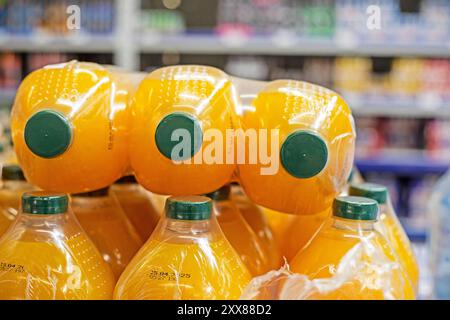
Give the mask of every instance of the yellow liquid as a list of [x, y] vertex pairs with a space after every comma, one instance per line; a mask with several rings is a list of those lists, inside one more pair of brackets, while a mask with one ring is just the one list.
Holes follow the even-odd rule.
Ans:
[[245, 265], [253, 276], [261, 275], [267, 272], [271, 269], [269, 261], [262, 246], [261, 242], [242, 216], [236, 206], [230, 201], [215, 201], [214, 205], [216, 210], [216, 216], [220, 226], [225, 236], [236, 251]]
[[108, 197], [83, 197], [73, 196], [72, 203], [73, 210], [80, 224], [97, 247], [105, 261], [109, 264], [116, 278], [118, 278], [131, 259], [141, 246], [142, 242], [135, 230], [117, 203]]
[[[260, 205], [277, 211], [301, 215], [320, 213], [330, 207], [334, 198], [345, 184], [351, 170], [353, 160], [355, 136], [351, 111], [345, 102], [337, 93], [322, 87], [301, 81], [285, 80], [279, 80], [269, 83], [252, 102], [253, 111], [245, 112], [242, 121], [244, 129], [279, 129], [279, 134], [276, 138], [280, 149], [288, 135], [298, 130], [309, 130], [320, 134], [327, 143], [328, 151], [328, 163], [319, 175], [306, 179], [299, 179], [289, 174], [280, 163], [279, 169], [274, 175], [261, 175], [261, 169], [266, 166], [260, 163], [256, 164], [239, 164], [239, 180], [249, 198]], [[267, 140], [267, 151], [271, 148], [271, 135]]]
[[[316, 292], [309, 299], [348, 299], [365, 300], [395, 298], [400, 299], [415, 299], [415, 294], [412, 285], [405, 271], [402, 267], [388, 242], [376, 231], [365, 231], [355, 228], [351, 230], [344, 225], [339, 228], [329, 225], [321, 230], [306, 247], [298, 253], [290, 263], [291, 272], [307, 275], [311, 279], [329, 279], [334, 277], [337, 287], [330, 291], [322, 293]], [[365, 249], [362, 255], [349, 261], [342, 259], [348, 256], [349, 252], [363, 245]], [[361, 267], [358, 272], [351, 273], [355, 268], [355, 264]], [[396, 268], [387, 269], [390, 263]], [[336, 280], [345, 279], [341, 284]], [[345, 276], [345, 274], [350, 272], [350, 276]]]
[[292, 260], [295, 255], [310, 241], [323, 225], [327, 219], [330, 215], [330, 211], [327, 210], [323, 212], [315, 215], [296, 216], [287, 228], [282, 240], [282, 254], [286, 257], [288, 261]]
[[151, 234], [159, 221], [159, 214], [152, 202], [149, 194], [137, 184], [120, 184], [112, 186], [112, 189], [118, 200], [125, 214], [139, 235], [142, 241], [145, 242]]
[[379, 222], [375, 226], [378, 231], [389, 241], [408, 275], [414, 287], [417, 289], [419, 278], [419, 268], [412, 248], [409, 240], [399, 221], [392, 213], [386, 212], [381, 212]]
[[245, 220], [259, 239], [263, 250], [268, 259], [268, 266], [272, 269], [278, 269], [282, 264], [282, 260], [280, 251], [268, 222], [261, 209], [253, 203], [241, 192], [240, 187], [232, 186], [232, 199], [238, 208]]
[[[211, 67], [188, 65], [162, 68], [149, 74], [141, 83], [134, 97], [131, 108], [132, 122], [130, 133], [130, 160], [137, 179], [146, 189], [159, 194], [183, 195], [190, 194], [204, 194], [218, 189], [229, 182], [235, 170], [235, 164], [226, 164], [224, 159], [223, 164], [208, 164], [203, 161], [194, 163], [193, 157], [190, 164], [175, 164], [172, 160], [167, 158], [159, 151], [154, 138], [157, 127], [162, 119], [171, 113], [178, 112], [186, 113], [197, 119], [201, 125], [203, 133], [210, 129], [220, 130], [222, 137], [226, 137], [226, 130], [233, 128], [234, 107], [236, 103], [233, 98], [232, 84], [229, 78], [221, 71]], [[225, 156], [229, 152], [230, 144], [224, 142], [220, 152]], [[205, 140], [201, 143], [204, 150], [213, 143]], [[201, 157], [203, 151], [199, 151]]]
[[284, 240], [286, 236], [288, 230], [290, 226], [295, 220], [297, 216], [295, 215], [282, 213], [269, 209], [261, 207], [263, 211], [263, 213], [266, 218], [273, 233], [275, 241], [283, 257], [284, 256], [283, 252]]
[[0, 299], [55, 299], [59, 300], [70, 299], [111, 299], [115, 282], [111, 271], [106, 263], [102, 259], [92, 243], [84, 234], [79, 233], [61, 242], [52, 243], [48, 242], [19, 241], [4, 239], [0, 244]]
[[119, 280], [114, 295], [114, 299], [145, 299], [149, 300], [158, 299], [180, 299], [184, 300], [195, 299], [213, 300], [218, 299], [238, 299], [251, 277], [245, 267], [227, 241], [223, 239], [210, 243], [205, 237], [194, 243], [172, 243], [169, 238], [167, 241], [149, 240], [129, 265]]

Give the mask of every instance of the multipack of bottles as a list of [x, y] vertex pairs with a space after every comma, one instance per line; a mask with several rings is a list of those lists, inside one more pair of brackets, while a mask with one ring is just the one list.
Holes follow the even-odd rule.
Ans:
[[[9, 226], [0, 240], [0, 291], [5, 299], [235, 299], [243, 298], [384, 299], [414, 299], [416, 294], [418, 270], [409, 242], [390, 205], [386, 187], [349, 183], [358, 177], [353, 168], [355, 133], [351, 110], [337, 93], [314, 84], [291, 80], [282, 80], [265, 83], [233, 78], [215, 68], [197, 65], [165, 67], [144, 75], [89, 63], [72, 61], [67, 63], [47, 66], [30, 74], [19, 88], [12, 112], [12, 134], [19, 167], [4, 166], [0, 216]], [[10, 280], [14, 280], [20, 284], [10, 288]]]

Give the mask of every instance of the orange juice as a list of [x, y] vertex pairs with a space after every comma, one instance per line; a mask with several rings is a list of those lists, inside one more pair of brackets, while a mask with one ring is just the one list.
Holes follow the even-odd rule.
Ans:
[[[218, 69], [204, 66], [188, 65], [161, 68], [149, 74], [141, 83], [134, 97], [131, 108], [132, 122], [130, 134], [130, 161], [138, 182], [147, 189], [155, 193], [176, 195], [201, 194], [214, 191], [229, 181], [235, 169], [234, 158], [227, 162], [225, 158], [232, 150], [233, 145], [223, 140], [220, 146], [216, 146], [217, 139], [226, 138], [226, 130], [233, 128], [234, 116], [236, 104], [233, 86], [228, 76]], [[221, 163], [214, 163], [213, 154], [221, 155]]]
[[152, 202], [149, 193], [138, 184], [133, 176], [127, 176], [118, 180], [111, 188], [127, 217], [139, 234], [143, 242], [145, 242], [153, 231], [159, 220], [159, 213]]
[[278, 80], [270, 83], [259, 93], [252, 103], [253, 110], [244, 113], [241, 124], [245, 130], [254, 129], [266, 129], [273, 133], [267, 135], [267, 142], [259, 138], [258, 143], [247, 145], [250, 151], [254, 145], [272, 150], [274, 145], [278, 147], [274, 152], [280, 155], [278, 170], [269, 174], [262, 174], [263, 164], [238, 163], [239, 181], [252, 202], [277, 211], [301, 215], [320, 213], [330, 207], [333, 199], [345, 185], [351, 169], [354, 155], [355, 132], [351, 111], [345, 102], [337, 93], [322, 87], [305, 82], [290, 80]]
[[295, 221], [297, 216], [295, 215], [279, 212], [266, 208], [261, 207], [263, 213], [266, 218], [274, 236], [274, 239], [281, 254], [283, 257], [283, 250], [284, 240], [286, 236], [288, 230], [291, 225]]
[[20, 167], [16, 165], [4, 165], [2, 168], [2, 185], [0, 189], [0, 237], [5, 232], [17, 216], [18, 214], [22, 193], [33, 190], [33, 187], [27, 183]]
[[322, 291], [315, 292], [309, 299], [415, 299], [413, 287], [408, 276], [388, 242], [381, 234], [376, 231], [374, 225], [377, 219], [378, 209], [377, 202], [371, 199], [359, 197], [337, 197], [333, 205], [333, 214], [332, 223], [326, 225], [316, 235], [294, 258], [290, 264], [292, 272], [305, 275], [314, 280], [321, 281]]
[[23, 213], [19, 214], [14, 224], [4, 235], [0, 241], [0, 299], [41, 299], [45, 300], [86, 299], [111, 299], [115, 283], [113, 275], [109, 267], [103, 260], [95, 246], [84, 232], [73, 215], [68, 209], [68, 195], [39, 192], [24, 193], [22, 205]]
[[375, 228], [389, 241], [411, 280], [412, 284], [417, 288], [419, 279], [419, 272], [418, 265], [410, 242], [408, 237], [396, 215], [389, 198], [387, 188], [381, 185], [369, 183], [364, 183], [360, 184], [351, 184], [349, 191], [350, 195], [362, 196], [373, 199], [379, 203], [380, 209], [380, 215], [379, 222], [375, 224]]
[[331, 214], [330, 210], [326, 210], [322, 212], [314, 215], [310, 215], [296, 216], [286, 229], [283, 237], [281, 246], [283, 255], [289, 261], [306, 245], [323, 226]]
[[18, 160], [29, 182], [45, 190], [75, 193], [98, 189], [109, 185], [122, 176], [128, 166], [128, 114], [126, 109], [129, 97], [129, 84], [121, 84], [124, 77], [118, 76], [97, 64], [72, 61], [67, 63], [46, 66], [33, 72], [24, 79], [18, 90], [12, 112], [11, 128], [14, 145]]
[[117, 284], [114, 295], [116, 299], [238, 299], [243, 289], [250, 280], [251, 276], [237, 254], [225, 238], [211, 212], [211, 202], [209, 198], [200, 196], [179, 196], [168, 198], [166, 205], [166, 216], [162, 217], [156, 229], [150, 238], [133, 259], [120, 278]]
[[81, 225], [98, 249], [106, 262], [110, 265], [114, 275], [118, 278], [129, 262], [142, 245], [142, 241], [123, 211], [114, 195], [109, 193], [109, 188], [105, 188], [87, 193], [73, 195], [72, 200], [73, 211]]
[[207, 195], [213, 200], [213, 205], [217, 220], [223, 233], [240, 257], [242, 261], [253, 276], [260, 275], [270, 270], [271, 265], [267, 253], [264, 249], [263, 244], [245, 220], [239, 210], [230, 198], [230, 186], [227, 185], [214, 192]]
[[280, 251], [268, 222], [261, 209], [250, 200], [243, 192], [239, 185], [233, 185], [231, 188], [231, 199], [235, 204], [245, 220], [252, 229], [260, 241], [260, 242], [269, 261], [269, 265], [271, 269], [278, 269], [282, 264], [281, 254]]

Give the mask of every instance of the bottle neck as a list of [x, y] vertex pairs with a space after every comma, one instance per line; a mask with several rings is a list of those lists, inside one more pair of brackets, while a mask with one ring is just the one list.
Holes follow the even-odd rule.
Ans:
[[166, 229], [181, 234], [189, 234], [193, 235], [198, 234], [205, 233], [210, 231], [210, 224], [211, 224], [210, 220], [196, 220], [198, 221], [190, 220], [179, 220], [175, 219], [167, 218], [167, 222]]
[[59, 225], [68, 221], [69, 217], [68, 212], [53, 214], [38, 214], [20, 213], [18, 217], [18, 221], [24, 223], [27, 227], [32, 228], [39, 228], [44, 227], [48, 228], [54, 226]]
[[334, 217], [333, 227], [341, 230], [354, 231], [373, 231], [374, 229], [374, 225], [375, 221], [353, 220]]

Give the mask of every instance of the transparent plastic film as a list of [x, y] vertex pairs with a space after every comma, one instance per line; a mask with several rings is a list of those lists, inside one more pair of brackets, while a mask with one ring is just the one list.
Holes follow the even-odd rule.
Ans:
[[211, 213], [211, 199], [201, 196], [179, 196], [168, 198], [166, 205], [166, 210], [157, 227], [149, 239], [133, 259], [124, 272], [117, 283], [114, 295], [114, 299], [200, 299], [204, 300], [217, 299], [238, 299], [251, 277], [247, 269], [221, 231], [215, 218]]
[[[354, 300], [395, 299], [415, 299], [415, 291], [412, 283], [408, 275], [388, 241], [374, 228], [375, 220], [367, 217], [373, 213], [349, 212], [348, 203], [343, 205], [342, 216], [335, 216], [327, 220], [308, 244], [299, 251], [291, 261], [279, 270], [270, 272], [262, 276], [252, 279], [241, 297], [243, 299], [271, 299]], [[370, 203], [371, 199], [355, 197], [338, 197], [339, 201]], [[356, 214], [361, 217], [355, 218]]]
[[74, 61], [66, 63], [46, 66], [33, 72], [27, 76], [18, 89], [12, 112], [12, 136], [18, 160], [29, 182], [46, 190], [65, 192], [83, 192], [97, 189], [109, 185], [122, 176], [128, 167], [128, 135], [129, 119], [127, 105], [135, 82], [123, 72], [115, 73], [97, 64]]
[[74, 213], [80, 224], [94, 243], [100, 252], [103, 258], [110, 266], [117, 280], [121, 274], [143, 243], [137, 232], [121, 207], [114, 193], [109, 190], [111, 188], [105, 188], [86, 193], [72, 195], [72, 205]]
[[243, 113], [241, 119], [242, 127], [246, 135], [251, 134], [250, 131], [256, 131], [252, 138], [247, 135], [246, 150], [246, 161], [238, 161], [238, 175], [240, 183], [251, 200], [260, 205], [281, 212], [296, 214], [315, 214], [321, 212], [330, 206], [333, 199], [344, 187], [353, 165], [355, 137], [354, 121], [350, 109], [342, 98], [336, 93], [320, 86], [304, 82], [291, 80], [278, 80], [268, 83], [251, 101], [251, 105], [244, 105], [241, 109]]
[[134, 97], [131, 107], [132, 121], [130, 132], [130, 157], [132, 167], [139, 183], [149, 190], [159, 194], [183, 195], [194, 194], [202, 194], [213, 191], [230, 181], [236, 167], [233, 156], [233, 147], [227, 134], [227, 129], [232, 129], [239, 123], [235, 113], [239, 103], [236, 91], [229, 77], [221, 71], [212, 67], [190, 65], [160, 68], [149, 74], [141, 83]]
[[[115, 283], [113, 275], [109, 267], [103, 260], [99, 252], [77, 222], [71, 211], [67, 211], [67, 196], [60, 194], [52, 194], [41, 192], [26, 193], [28, 199], [34, 201], [35, 208], [30, 211], [20, 213], [15, 222], [0, 240], [0, 299], [16, 300], [21, 299], [36, 300], [111, 299]], [[52, 203], [45, 208], [41, 204], [47, 200]], [[65, 205], [60, 201], [64, 196], [66, 200]]]

